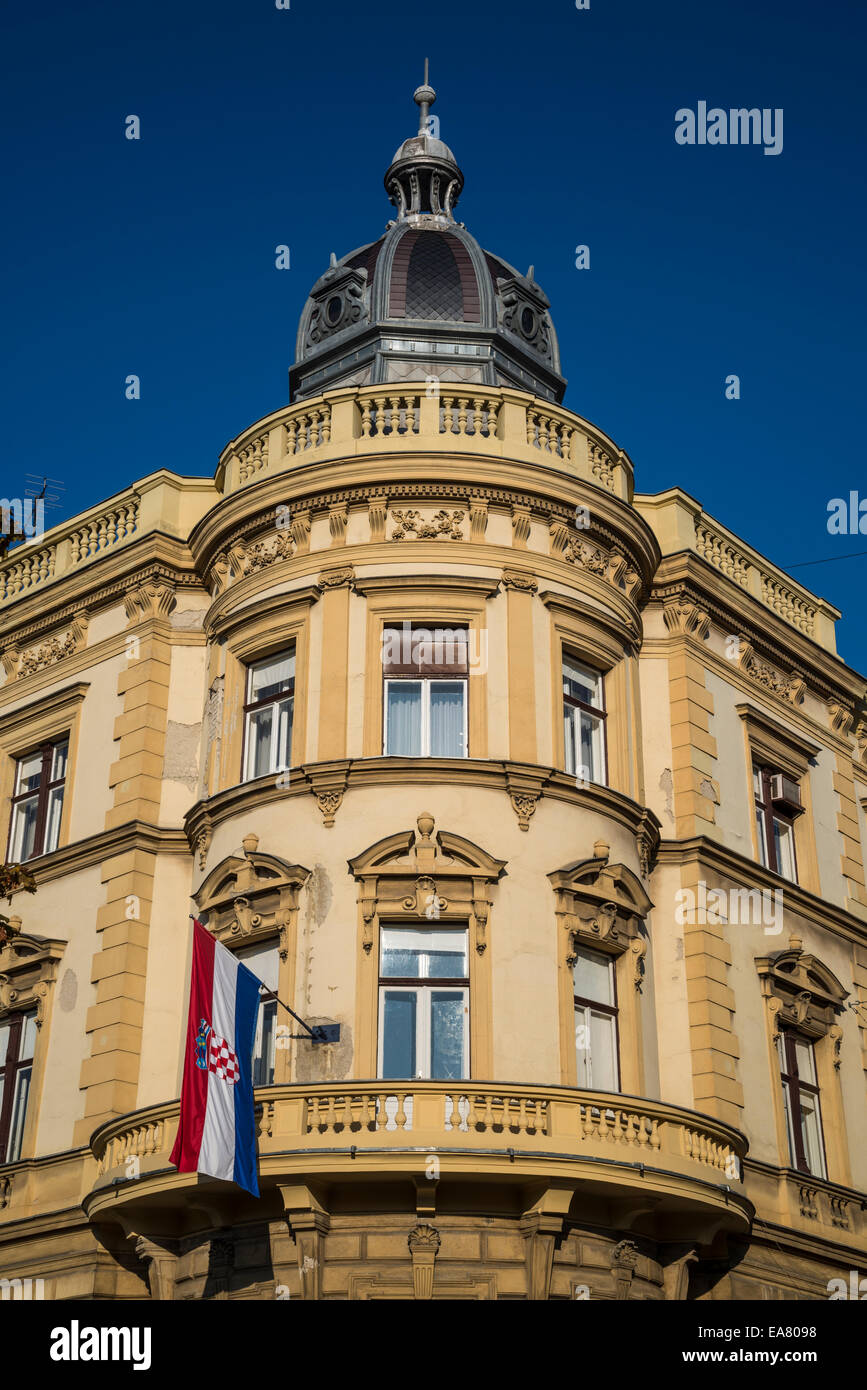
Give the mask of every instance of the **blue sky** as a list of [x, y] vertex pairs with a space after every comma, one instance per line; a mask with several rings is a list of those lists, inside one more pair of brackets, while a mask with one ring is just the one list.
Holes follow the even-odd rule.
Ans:
[[[379, 236], [391, 212], [381, 181], [395, 148], [417, 126], [411, 96], [429, 55], [442, 136], [454, 149], [466, 177], [459, 215], [482, 243], [525, 271], [530, 262], [552, 302], [572, 409], [597, 423], [631, 453], [642, 492], [680, 484], [723, 522], [782, 566], [835, 558], [791, 573], [847, 614], [837, 630], [842, 657], [867, 671], [863, 599], [867, 562], [867, 536], [831, 536], [826, 528], [829, 499], [867, 488], [863, 443], [865, 11], [853, 0], [822, 6], [801, 0], [731, 0], [723, 7], [682, 0], [593, 0], [585, 12], [569, 0], [440, 0], [430, 7], [387, 0], [295, 0], [283, 11], [270, 0], [63, 4], [53, 0], [9, 12], [1, 104], [8, 148], [2, 266], [4, 317], [2, 496], [19, 494], [25, 473], [49, 474], [66, 485], [56, 523], [162, 465], [187, 474], [210, 474], [227, 439], [286, 400], [297, 322], [307, 291], [329, 260]], [[784, 151], [774, 158], [758, 147], [680, 146], [674, 140], [676, 110], [712, 106], [784, 109]], [[141, 377], [142, 400], [126, 401], [123, 382], [131, 372]], [[128, 114], [141, 117], [141, 141], [123, 138]], [[275, 269], [275, 246], [291, 247], [291, 271]], [[574, 268], [577, 244], [590, 245], [590, 270]], [[740, 376], [741, 399], [725, 399], [725, 379]]]

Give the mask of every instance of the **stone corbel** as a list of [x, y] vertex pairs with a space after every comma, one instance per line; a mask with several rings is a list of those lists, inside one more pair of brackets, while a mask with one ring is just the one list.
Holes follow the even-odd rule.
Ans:
[[611, 1270], [614, 1278], [615, 1300], [620, 1301], [628, 1300], [635, 1269], [639, 1256], [638, 1248], [634, 1241], [625, 1240], [618, 1243], [612, 1252]]
[[480, 543], [484, 541], [488, 518], [488, 506], [487, 499], [477, 496], [472, 496], [469, 501], [470, 542]]
[[529, 537], [531, 521], [529, 509], [512, 505], [512, 544], [515, 549], [527, 550], [527, 542]]
[[284, 1204], [284, 1213], [288, 1228], [295, 1242], [301, 1288], [302, 1301], [319, 1301], [322, 1296], [322, 1270], [324, 1251], [324, 1238], [330, 1228], [330, 1216], [313, 1192], [307, 1186], [280, 1186], [279, 1190]]
[[633, 981], [636, 992], [641, 993], [645, 971], [645, 959], [647, 951], [647, 943], [641, 938], [636, 936], [632, 940], [630, 948], [633, 958]]
[[15, 645], [9, 645], [0, 652], [0, 658], [8, 681], [14, 680], [17, 674], [21, 658], [21, 652]]
[[151, 1299], [155, 1301], [172, 1301], [174, 1288], [176, 1269], [176, 1255], [170, 1250], [158, 1244], [150, 1238], [133, 1231], [127, 1235], [127, 1239], [132, 1245], [138, 1259], [146, 1265], [148, 1285]]
[[419, 1222], [407, 1237], [412, 1263], [413, 1287], [413, 1297], [417, 1300], [432, 1299], [435, 1261], [441, 1245], [441, 1237], [439, 1231], [429, 1223]]
[[298, 555], [309, 554], [311, 523], [311, 515], [309, 510], [305, 509], [296, 513], [291, 519], [290, 524], [291, 535]]
[[522, 831], [528, 831], [531, 819], [534, 814], [542, 794], [542, 790], [546, 777], [512, 770], [507, 765], [506, 772], [507, 789], [513, 809], [518, 819], [519, 827]]
[[687, 1297], [691, 1267], [698, 1263], [698, 1254], [695, 1247], [691, 1247], [663, 1268], [663, 1284], [666, 1300], [671, 1301], [685, 1301]]
[[666, 628], [674, 635], [692, 636], [699, 640], [706, 640], [710, 631], [710, 616], [705, 610], [682, 594], [670, 603], [664, 605], [663, 616]]
[[524, 572], [507, 569], [503, 569], [501, 579], [504, 589], [535, 594], [538, 590], [538, 583], [533, 575]]
[[832, 1043], [833, 1053], [832, 1051], [834, 1069], [839, 1071], [841, 1067], [841, 1052], [843, 1037], [843, 1031], [841, 1027], [835, 1024], [828, 1029], [828, 1036]]
[[332, 828], [338, 811], [341, 805], [347, 784], [347, 764], [311, 774], [311, 789], [315, 797], [326, 828]]
[[547, 1188], [531, 1209], [525, 1212], [520, 1221], [519, 1228], [525, 1240], [525, 1258], [527, 1278], [527, 1298], [534, 1301], [547, 1301], [550, 1296], [554, 1252], [562, 1241], [566, 1220], [573, 1195], [572, 1188]]
[[852, 728], [854, 720], [854, 712], [852, 708], [835, 701], [830, 701], [827, 706], [830, 725], [833, 732], [840, 735], [844, 738], [848, 736]]
[[195, 835], [193, 850], [197, 857], [198, 866], [201, 872], [205, 869], [208, 853], [212, 840], [212, 824], [209, 818], [206, 818]]
[[345, 504], [339, 504], [329, 508], [329, 524], [332, 548], [341, 547], [345, 545], [346, 530], [348, 521], [348, 512]]
[[362, 917], [362, 946], [366, 954], [370, 954], [373, 945], [375, 924], [377, 909], [376, 886], [375, 880], [364, 879], [364, 892], [359, 900]]
[[167, 583], [150, 579], [136, 588], [128, 590], [124, 596], [124, 604], [128, 620], [128, 628], [137, 627], [141, 622], [157, 620], [167, 620], [176, 605], [175, 587]]
[[355, 572], [352, 566], [346, 566], [341, 568], [323, 572], [318, 576], [317, 585], [321, 590], [340, 587], [346, 585], [352, 588], [355, 580]]
[[605, 578], [613, 587], [621, 588], [621, 581], [625, 581], [625, 577], [629, 567], [628, 563], [621, 551], [616, 548], [612, 548], [609, 554], [609, 560]]
[[472, 906], [475, 948], [480, 957], [487, 947], [486, 934], [490, 903], [486, 895], [483, 895], [484, 885], [482, 880], [474, 879]]
[[388, 508], [388, 498], [386, 494], [378, 494], [370, 497], [368, 503], [368, 515], [370, 530], [370, 543], [377, 543], [384, 542], [386, 538], [386, 528]]
[[569, 528], [564, 520], [552, 516], [549, 520], [549, 552], [551, 556], [558, 557], [562, 556], [569, 539]]

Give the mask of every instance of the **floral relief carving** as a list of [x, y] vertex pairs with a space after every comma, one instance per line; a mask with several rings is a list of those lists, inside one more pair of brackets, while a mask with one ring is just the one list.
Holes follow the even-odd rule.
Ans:
[[261, 570], [275, 563], [291, 558], [295, 552], [295, 540], [283, 529], [279, 529], [273, 537], [265, 537], [253, 542], [236, 541], [226, 550], [216, 556], [211, 567], [211, 585], [213, 593], [218, 594], [234, 582], [248, 574]]
[[6, 649], [2, 658], [9, 680], [20, 679], [38, 673], [85, 647], [88, 628], [88, 618], [85, 613], [74, 620], [67, 630], [23, 651], [13, 646]]
[[443, 508], [436, 512], [430, 521], [424, 521], [420, 511], [413, 509], [404, 510], [392, 509], [391, 514], [392, 520], [396, 522], [396, 528], [392, 533], [391, 539], [396, 541], [406, 538], [409, 533], [414, 533], [415, 539], [440, 538], [463, 540], [462, 524], [465, 516], [464, 510], [453, 510], [449, 512]]
[[775, 695], [793, 705], [802, 704], [807, 684], [795, 670], [785, 674], [757, 657], [752, 644], [746, 636], [740, 636], [738, 640], [740, 645], [739, 667], [744, 673]]

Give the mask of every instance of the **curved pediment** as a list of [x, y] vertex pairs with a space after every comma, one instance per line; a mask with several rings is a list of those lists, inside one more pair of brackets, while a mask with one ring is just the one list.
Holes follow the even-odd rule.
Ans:
[[576, 861], [547, 876], [556, 892], [571, 893], [577, 898], [596, 903], [614, 903], [622, 915], [644, 918], [653, 905], [638, 876], [623, 863], [609, 864], [607, 857], [600, 856]]
[[466, 838], [447, 831], [434, 832], [434, 819], [428, 813], [422, 813], [417, 820], [417, 831], [402, 831], [381, 839], [348, 862], [353, 876], [360, 877], [386, 873], [401, 874], [456, 874], [496, 881], [505, 869], [505, 861], [496, 859], [478, 845]]

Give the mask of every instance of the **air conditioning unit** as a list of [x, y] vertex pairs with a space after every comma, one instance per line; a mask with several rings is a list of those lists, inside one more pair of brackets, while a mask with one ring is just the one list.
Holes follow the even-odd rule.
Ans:
[[775, 806], [792, 814], [797, 814], [803, 810], [801, 802], [799, 784], [784, 774], [774, 774], [770, 780], [771, 798]]

